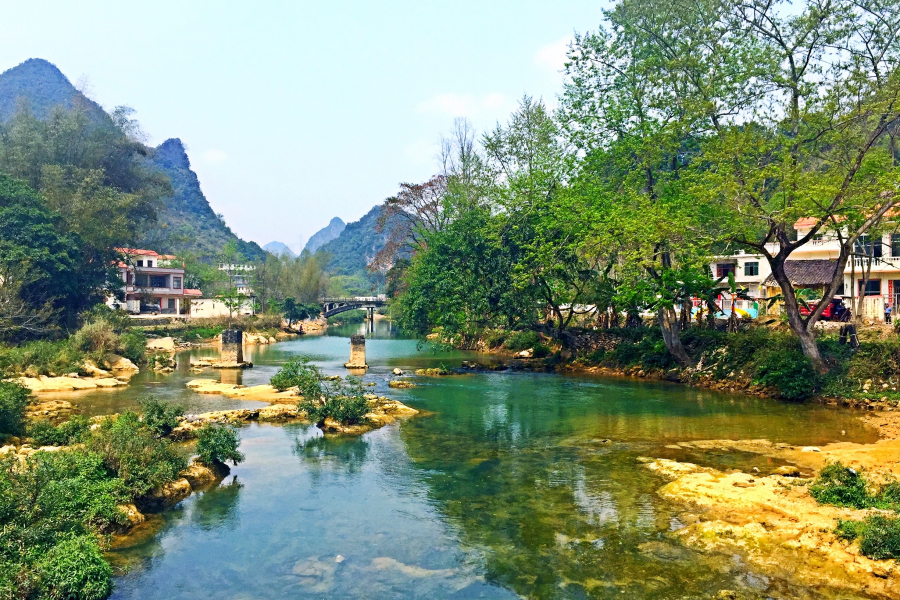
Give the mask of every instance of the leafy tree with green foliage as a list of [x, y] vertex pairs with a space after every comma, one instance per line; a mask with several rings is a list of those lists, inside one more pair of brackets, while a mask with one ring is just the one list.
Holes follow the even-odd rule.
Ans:
[[306, 414], [308, 420], [323, 428], [327, 419], [330, 418], [343, 425], [353, 425], [365, 422], [365, 416], [369, 411], [369, 405], [365, 395], [361, 380], [355, 377], [347, 377], [346, 380], [331, 382], [323, 387], [323, 394], [317, 397], [312, 395], [304, 397], [298, 404], [298, 408]]
[[324, 389], [322, 385], [323, 375], [321, 369], [311, 363], [310, 358], [303, 356], [294, 356], [288, 360], [276, 374], [270, 379], [270, 384], [279, 391], [284, 391], [292, 387], [297, 387], [299, 395], [305, 398], [318, 398], [324, 395]]
[[152, 396], [138, 400], [141, 411], [141, 418], [143, 425], [158, 437], [166, 437], [178, 424], [180, 419], [184, 414], [184, 410], [182, 406], [161, 401]]
[[236, 427], [210, 424], [206, 424], [197, 431], [197, 445], [196, 449], [200, 462], [211, 467], [222, 467], [228, 460], [236, 465], [244, 460], [244, 455], [238, 450], [240, 443], [239, 433]]
[[62, 446], [83, 443], [89, 435], [91, 423], [89, 418], [83, 415], [73, 415], [70, 419], [55, 426], [48, 421], [36, 421], [27, 428], [27, 435], [32, 438], [35, 446]]

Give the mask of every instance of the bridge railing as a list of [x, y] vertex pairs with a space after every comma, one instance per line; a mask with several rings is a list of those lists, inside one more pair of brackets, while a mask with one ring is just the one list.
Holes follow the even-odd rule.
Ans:
[[341, 298], [324, 298], [320, 301], [323, 303], [348, 303], [371, 302], [385, 302], [387, 299], [385, 295], [380, 295], [378, 296], [345, 297]]

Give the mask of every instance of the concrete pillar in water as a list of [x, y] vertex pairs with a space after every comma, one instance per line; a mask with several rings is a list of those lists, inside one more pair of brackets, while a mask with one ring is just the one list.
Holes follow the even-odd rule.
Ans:
[[350, 339], [351, 343], [350, 359], [348, 363], [344, 363], [346, 368], [367, 368], [365, 352], [365, 336], [361, 335], [352, 335]]
[[243, 338], [243, 333], [241, 329], [227, 329], [222, 332], [221, 347], [221, 363], [244, 363], [242, 346]]

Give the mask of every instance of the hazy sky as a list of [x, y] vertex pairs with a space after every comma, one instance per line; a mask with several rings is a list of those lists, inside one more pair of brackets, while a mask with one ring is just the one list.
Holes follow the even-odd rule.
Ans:
[[242, 237], [264, 244], [275, 239], [292, 245], [304, 240], [335, 216], [352, 222], [395, 191], [399, 182], [424, 180], [436, 170], [438, 143], [457, 116], [469, 117], [480, 132], [505, 119], [524, 93], [553, 101], [560, 90], [565, 46], [574, 32], [597, 29], [606, 2], [467, 1], [297, 2], [107, 2], [7, 2], [0, 25], [0, 72], [34, 56], [55, 63], [77, 85], [87, 83], [87, 94], [108, 109], [121, 104], [133, 107], [153, 146], [171, 137], [182, 138], [212, 208]]

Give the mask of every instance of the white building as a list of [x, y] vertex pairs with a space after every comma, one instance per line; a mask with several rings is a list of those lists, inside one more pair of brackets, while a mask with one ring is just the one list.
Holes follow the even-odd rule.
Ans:
[[[861, 257], [851, 257], [844, 270], [844, 285], [837, 295], [844, 297], [848, 304], [851, 293], [854, 297], [865, 296], [863, 316], [878, 321], [884, 321], [884, 310], [886, 306], [896, 307], [900, 301], [900, 234], [892, 233], [874, 239], [864, 236], [857, 244], [856, 252], [872, 256], [870, 273], [868, 281], [863, 289], [864, 276], [869, 264], [869, 259]], [[840, 252], [840, 244], [834, 234], [825, 233], [816, 237], [793, 252], [785, 265], [787, 275], [797, 288], [803, 287], [822, 289], [831, 280]], [[777, 284], [772, 278], [768, 262], [762, 255], [741, 251], [734, 255], [719, 257], [711, 266], [712, 275], [718, 278], [733, 272], [737, 285], [748, 288], [751, 297], [762, 299], [780, 294]], [[814, 219], [799, 219], [794, 227], [799, 237], [806, 235], [815, 224]], [[773, 253], [777, 252], [778, 246], [773, 243], [767, 249]], [[739, 301], [738, 308], [744, 308], [743, 303]]]

